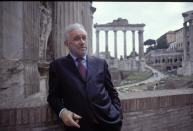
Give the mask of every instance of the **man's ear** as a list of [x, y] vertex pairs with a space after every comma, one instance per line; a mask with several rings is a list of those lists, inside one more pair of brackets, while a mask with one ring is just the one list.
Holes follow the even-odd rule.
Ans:
[[64, 41], [64, 45], [68, 47], [68, 41]]

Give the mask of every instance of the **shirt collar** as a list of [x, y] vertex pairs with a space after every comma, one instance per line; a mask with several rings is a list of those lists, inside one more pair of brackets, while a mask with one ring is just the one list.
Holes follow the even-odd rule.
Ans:
[[[76, 61], [77, 57], [75, 56], [71, 53], [70, 54], [74, 61]], [[86, 61], [86, 55], [82, 57], [84, 61], [85, 60]]]

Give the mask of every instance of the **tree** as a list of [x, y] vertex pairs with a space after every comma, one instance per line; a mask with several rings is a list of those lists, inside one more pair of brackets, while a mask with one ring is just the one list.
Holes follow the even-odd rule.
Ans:
[[150, 46], [146, 49], [146, 53], [148, 53], [148, 52], [157, 48], [156, 45], [156, 41], [152, 39], [149, 39], [145, 41], [144, 44], [146, 46]]
[[132, 58], [133, 54], [134, 53], [135, 53], [135, 57], [139, 55], [138, 54], [135, 50], [135, 52], [132, 51], [128, 57], [127, 55], [127, 59]]
[[153, 45], [155, 46], [156, 45], [156, 41], [152, 39], [149, 39], [145, 41], [144, 44], [146, 47], [148, 44], [149, 47]]
[[163, 39], [158, 40], [157, 43], [157, 49], [165, 49], [169, 47], [169, 45], [167, 43], [166, 39], [163, 38]]

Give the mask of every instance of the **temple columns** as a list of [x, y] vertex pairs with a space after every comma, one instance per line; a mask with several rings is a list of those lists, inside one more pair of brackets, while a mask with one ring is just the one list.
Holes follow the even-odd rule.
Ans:
[[104, 57], [108, 58], [108, 54], [107, 56], [108, 52], [108, 31], [105, 31], [105, 54], [106, 56]]
[[132, 31], [132, 42], [133, 46], [132, 53], [133, 51], [132, 57], [134, 60], [135, 56], [135, 31]]
[[126, 39], [126, 30], [123, 31], [124, 35], [124, 56], [125, 60], [127, 58], [127, 54], [126, 50], [127, 52]]
[[140, 30], [138, 33], [139, 41], [139, 60], [143, 59], [144, 57], [144, 51], [143, 53], [144, 48], [143, 37], [143, 31]]
[[[139, 47], [139, 60], [144, 59], [144, 51], [143, 34], [143, 30], [138, 30]], [[109, 30], [104, 30], [105, 32], [105, 58], [109, 58], [109, 51], [108, 38], [108, 34]], [[126, 31], [128, 30], [122, 30], [123, 32], [124, 47], [123, 52], [123, 56], [125, 60], [127, 57], [127, 45], [126, 38], [127, 40]], [[114, 32], [114, 56], [116, 60], [118, 58], [117, 49], [118, 48], [117, 45], [117, 30], [113, 30]], [[97, 29], [96, 32], [96, 56], [99, 56], [100, 51], [99, 50], [100, 43], [99, 42], [99, 35], [100, 29]], [[136, 53], [135, 44], [135, 31], [137, 30], [132, 30], [132, 49], [133, 55], [132, 53], [132, 58], [135, 58], [135, 51]]]
[[117, 32], [118, 31], [114, 30], [114, 55], [117, 60]]

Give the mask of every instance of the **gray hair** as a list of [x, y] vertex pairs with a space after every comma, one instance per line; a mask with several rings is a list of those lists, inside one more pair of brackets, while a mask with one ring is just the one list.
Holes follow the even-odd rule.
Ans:
[[76, 24], [72, 24], [66, 27], [64, 31], [64, 41], [68, 41], [69, 37], [68, 34], [70, 30], [77, 29], [83, 29], [81, 30], [85, 31], [85, 32], [87, 36], [87, 33], [83, 25], [82, 25], [78, 23], [74, 23]]

